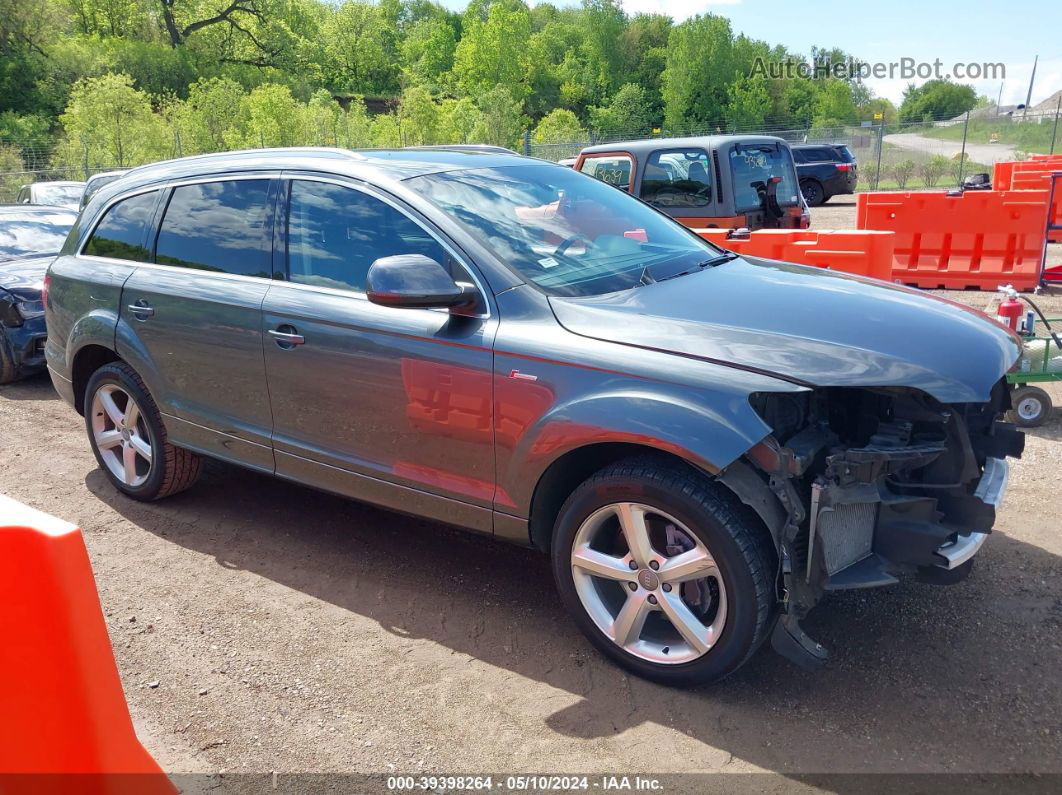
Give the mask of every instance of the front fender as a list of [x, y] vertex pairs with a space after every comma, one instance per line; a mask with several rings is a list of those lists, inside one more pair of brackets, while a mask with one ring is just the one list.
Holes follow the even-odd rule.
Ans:
[[528, 428], [513, 447], [508, 470], [500, 479], [498, 509], [528, 516], [535, 486], [549, 466], [566, 454], [580, 448], [601, 443], [627, 443], [671, 453], [711, 473], [719, 472], [770, 433], [770, 428], [749, 405], [747, 392], [727, 391], [696, 395], [658, 384], [658, 388], [623, 388], [584, 395], [555, 405]]

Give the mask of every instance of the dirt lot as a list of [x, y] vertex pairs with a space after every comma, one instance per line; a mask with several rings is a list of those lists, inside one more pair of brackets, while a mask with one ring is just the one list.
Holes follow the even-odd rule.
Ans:
[[[766, 649], [723, 685], [692, 692], [670, 690], [627, 677], [591, 650], [559, 608], [546, 559], [537, 554], [223, 466], [211, 465], [198, 487], [171, 500], [145, 506], [120, 497], [95, 467], [80, 418], [55, 396], [46, 377], [0, 389], [0, 492], [77, 523], [84, 529], [126, 694], [146, 746], [173, 772], [431, 772], [775, 772], [771, 790], [796, 786], [802, 774], [836, 772], [1062, 772], [1062, 494], [1062, 422], [1057, 418], [1029, 436], [1025, 458], [1013, 467], [1008, 502], [968, 581], [949, 589], [906, 583], [878, 591], [837, 594], [811, 614], [807, 631], [832, 650], [833, 662], [824, 672], [806, 674]], [[850, 226], [855, 206], [832, 203], [816, 213], [815, 226]], [[1047, 308], [1062, 315], [1062, 299], [1047, 298]], [[980, 304], [981, 296], [961, 292], [958, 298]]]

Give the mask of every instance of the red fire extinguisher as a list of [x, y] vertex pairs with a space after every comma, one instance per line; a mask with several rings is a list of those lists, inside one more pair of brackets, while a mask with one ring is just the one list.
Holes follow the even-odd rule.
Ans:
[[1017, 333], [1022, 332], [1023, 306], [1018, 299], [1017, 291], [1010, 285], [998, 288], [1004, 297], [997, 310], [996, 320], [1007, 326]]

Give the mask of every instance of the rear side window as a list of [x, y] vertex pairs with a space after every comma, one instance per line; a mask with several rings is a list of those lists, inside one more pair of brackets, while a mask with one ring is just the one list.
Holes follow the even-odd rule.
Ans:
[[159, 231], [156, 246], [156, 263], [231, 274], [269, 278], [270, 272], [272, 214], [268, 178], [211, 182], [180, 186], [174, 189]]
[[376, 259], [399, 254], [421, 254], [431, 258], [453, 271], [454, 266], [444, 248], [418, 224], [386, 203], [360, 191], [334, 184], [294, 179], [291, 186], [288, 228], [288, 264], [290, 281], [303, 284], [364, 292], [368, 269]]
[[707, 154], [703, 149], [658, 151], [651, 154], [646, 163], [642, 179], [640, 195], [643, 200], [660, 207], [703, 207], [711, 203], [712, 187], [710, 176], [710, 166]]
[[133, 196], [113, 204], [106, 212], [94, 231], [83, 250], [83, 254], [140, 262], [150, 262], [150, 254], [144, 244], [146, 232], [157, 202], [158, 190]]
[[624, 190], [629, 190], [632, 168], [632, 161], [630, 157], [622, 154], [614, 155], [596, 155], [585, 158], [580, 171]]

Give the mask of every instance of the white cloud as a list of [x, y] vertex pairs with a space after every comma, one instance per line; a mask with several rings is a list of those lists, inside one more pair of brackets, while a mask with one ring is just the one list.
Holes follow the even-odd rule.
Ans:
[[646, 13], [666, 14], [678, 22], [699, 14], [710, 13], [714, 7], [740, 5], [744, 0], [621, 0], [622, 5], [627, 14]]

